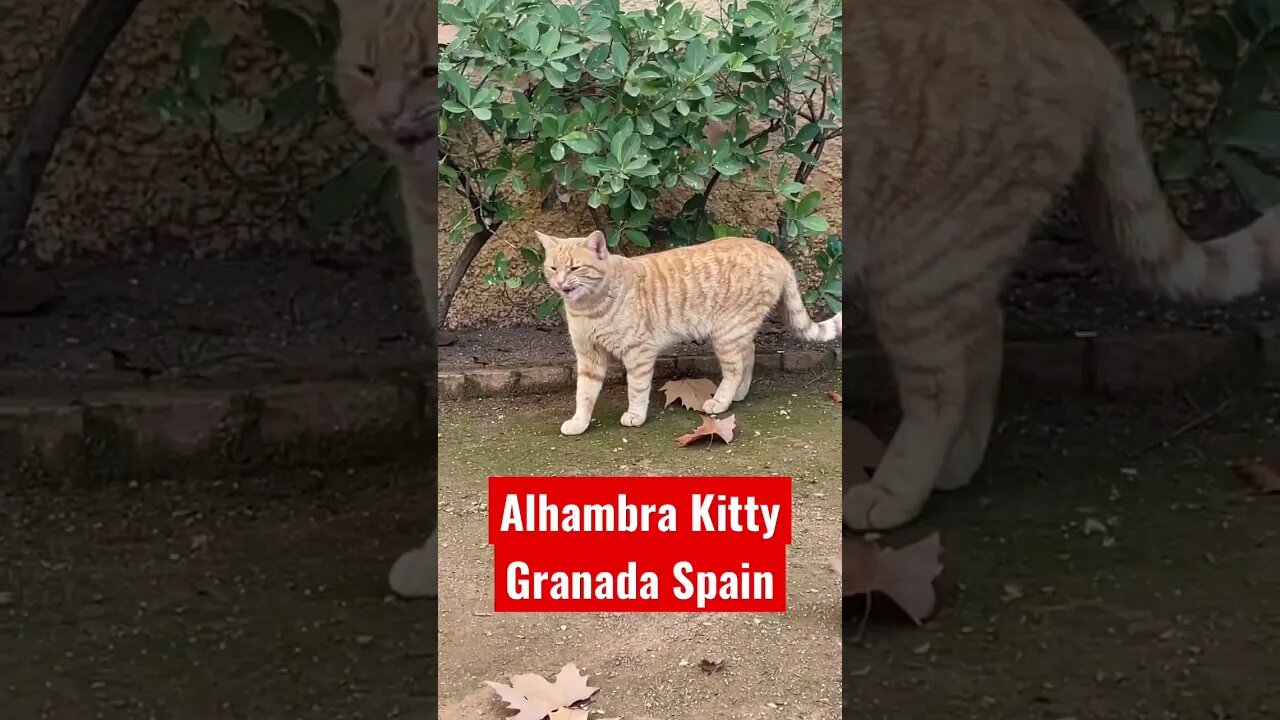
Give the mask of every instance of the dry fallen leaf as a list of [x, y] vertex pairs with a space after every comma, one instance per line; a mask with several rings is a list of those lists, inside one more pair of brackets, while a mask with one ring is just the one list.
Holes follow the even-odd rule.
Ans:
[[458, 28], [454, 26], [445, 24], [438, 24], [438, 45], [446, 45], [454, 40], [458, 34]]
[[882, 549], [875, 543], [851, 535], [844, 538], [842, 557], [842, 594], [846, 597], [875, 593], [884, 595], [905, 612], [915, 624], [920, 625], [933, 613], [936, 605], [936, 594], [933, 584], [942, 571], [940, 535], [936, 532], [917, 542], [897, 549]]
[[842, 403], [842, 393], [838, 392], [829, 392], [828, 396], [833, 402], [838, 403]]
[[113, 370], [127, 372], [135, 372], [148, 379], [161, 374], [161, 369], [148, 365], [137, 363], [125, 352], [114, 349], [108, 349], [112, 359]]
[[708, 674], [716, 674], [723, 670], [724, 666], [724, 659], [716, 660], [702, 659], [697, 666], [704, 672]]
[[669, 406], [678, 399], [686, 408], [700, 412], [705, 404], [714, 394], [718, 386], [715, 382], [705, 378], [690, 378], [692, 379], [670, 380], [660, 388], [666, 395], [664, 407]]
[[845, 487], [870, 480], [866, 470], [878, 466], [885, 451], [885, 444], [875, 436], [868, 427], [861, 423], [846, 418], [843, 435], [843, 442], [852, 460], [851, 470], [845, 474]]
[[719, 437], [727, 443], [732, 443], [735, 436], [736, 424], [735, 416], [731, 415], [727, 417], [718, 419], [708, 416], [703, 416], [703, 424], [690, 433], [681, 436], [676, 439], [677, 443], [682, 446], [687, 446], [700, 439]]
[[485, 681], [510, 708], [518, 711], [517, 715], [511, 716], [505, 720], [543, 720], [554, 712], [591, 697], [599, 688], [587, 687], [588, 678], [579, 671], [572, 662], [562, 667], [553, 684], [538, 674], [524, 674], [512, 676], [510, 686], [490, 681]]
[[1261, 494], [1271, 494], [1280, 493], [1280, 474], [1268, 466], [1259, 464], [1251, 464], [1236, 468], [1235, 472], [1238, 478], [1250, 489]]

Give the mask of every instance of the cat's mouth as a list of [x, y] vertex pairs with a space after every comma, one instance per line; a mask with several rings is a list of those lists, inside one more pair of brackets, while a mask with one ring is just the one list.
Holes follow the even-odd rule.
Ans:
[[431, 139], [434, 135], [433, 131], [427, 130], [422, 131], [404, 131], [396, 133], [391, 137], [398, 147], [405, 150], [414, 150]]

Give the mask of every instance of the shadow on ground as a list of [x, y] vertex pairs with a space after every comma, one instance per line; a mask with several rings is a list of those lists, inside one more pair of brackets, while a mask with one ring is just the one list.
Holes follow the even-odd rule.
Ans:
[[1226, 465], [1261, 456], [1276, 462], [1276, 394], [1238, 395], [1224, 408], [1225, 394], [1196, 392], [1177, 400], [1008, 409], [988, 465], [971, 488], [937, 498], [917, 524], [884, 540], [897, 545], [935, 529], [941, 530], [947, 562], [940, 614], [920, 630], [875, 612], [861, 638], [855, 638], [861, 610], [848, 602], [844, 617], [844, 717], [904, 720], [1147, 720], [1184, 718], [1253, 719], [1280, 715], [1280, 688], [1265, 678], [1280, 637], [1280, 547], [1280, 498], [1251, 496], [1243, 492]]
[[14, 478], [0, 488], [0, 716], [15, 720], [149, 718], [193, 720], [346, 720], [431, 717], [436, 705], [436, 604], [406, 603], [388, 598], [384, 576], [398, 553], [421, 542], [435, 493], [421, 468], [384, 467], [298, 471], [218, 480], [205, 477], [89, 488]]

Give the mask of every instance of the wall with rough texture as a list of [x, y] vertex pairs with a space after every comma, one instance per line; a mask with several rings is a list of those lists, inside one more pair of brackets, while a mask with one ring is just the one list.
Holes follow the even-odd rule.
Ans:
[[[199, 130], [162, 130], [148, 122], [143, 102], [148, 90], [173, 76], [182, 29], [197, 13], [217, 8], [221, 24], [238, 31], [227, 83], [245, 93], [264, 98], [295, 70], [266, 44], [256, 21], [263, 0], [147, 0], [109, 53], [89, 87], [55, 153], [23, 249], [48, 262], [86, 253], [138, 258], [150, 256], [241, 257], [265, 253], [306, 252], [323, 247], [352, 252], [382, 252], [398, 241], [376, 212], [320, 237], [302, 222], [301, 210], [309, 191], [359, 154], [365, 147], [339, 113], [329, 113], [304, 126], [276, 135], [258, 134], [224, 144], [225, 163]], [[81, 3], [39, 0], [0, 0], [0, 151], [7, 151], [14, 124]], [[1158, 146], [1173, 130], [1198, 127], [1206, 118], [1215, 88], [1195, 59], [1194, 48], [1185, 31], [1223, 0], [1186, 0], [1182, 28], [1166, 32], [1149, 30], [1123, 53], [1137, 75], [1156, 75], [1179, 91], [1168, 117], [1149, 124], [1149, 141]], [[460, 325], [534, 323], [533, 305], [545, 295], [541, 288], [513, 292], [484, 287], [481, 281], [497, 249], [530, 243], [533, 228], [568, 234], [590, 229], [585, 212], [556, 210], [545, 215], [533, 207], [526, 219], [505, 227], [476, 265], [456, 301], [451, 320]], [[743, 182], [720, 185], [714, 205], [726, 222], [751, 227], [772, 224], [776, 212]], [[824, 165], [810, 181], [824, 192], [824, 207], [839, 207], [839, 145], [827, 148]], [[1217, 201], [1175, 191], [1180, 216], [1191, 219]], [[459, 248], [446, 244], [441, 250], [442, 280]]]
[[[236, 256], [309, 249], [328, 244], [355, 251], [384, 249], [391, 237], [380, 220], [365, 221], [318, 238], [303, 223], [299, 213], [309, 190], [356, 157], [365, 147], [339, 113], [327, 113], [313, 122], [280, 134], [257, 133], [222, 142], [223, 163], [204, 129], [163, 129], [150, 120], [144, 106], [147, 93], [175, 76], [182, 32], [202, 11], [237, 37], [221, 89], [266, 99], [298, 71], [268, 45], [260, 29], [258, 14], [265, 4], [259, 0], [146, 0], [112, 46], [77, 107], [49, 165], [23, 248], [45, 261], [89, 252], [128, 256]], [[0, 104], [0, 151], [7, 151], [15, 124], [82, 3], [39, 0], [0, 0]]]

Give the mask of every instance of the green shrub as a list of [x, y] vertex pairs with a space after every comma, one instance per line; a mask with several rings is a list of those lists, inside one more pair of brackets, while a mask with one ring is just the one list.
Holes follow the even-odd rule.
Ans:
[[[584, 201], [612, 247], [686, 244], [744, 231], [718, 223], [707, 203], [718, 181], [766, 169], [773, 160], [778, 168], [754, 182], [763, 199], [779, 206], [777, 227], [746, 230], [790, 255], [807, 254], [819, 243], [823, 277], [808, 299], [840, 308], [840, 238], [829, 235], [820, 192], [806, 189], [806, 182], [827, 143], [840, 134], [840, 4], [832, 0], [753, 0], [727, 3], [715, 19], [670, 0], [661, 0], [655, 9], [622, 11], [616, 0], [448, 0], [440, 4], [440, 19], [456, 34], [442, 51], [441, 181], [468, 199], [468, 207], [450, 224], [456, 237], [482, 242], [503, 223], [520, 216], [512, 196], [536, 192], [547, 208], [558, 202]], [[523, 247], [517, 258], [500, 253], [485, 282], [514, 289], [539, 283], [539, 251]], [[653, 203], [660, 193], [683, 188], [692, 195], [675, 217], [655, 217]], [[539, 316], [555, 312], [559, 299], [550, 297], [538, 307]]]

